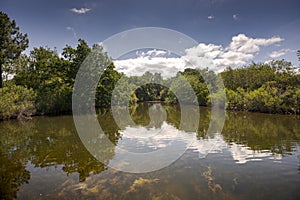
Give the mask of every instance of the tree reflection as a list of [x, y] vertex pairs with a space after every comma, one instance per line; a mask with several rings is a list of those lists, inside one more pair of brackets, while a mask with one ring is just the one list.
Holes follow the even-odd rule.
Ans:
[[294, 151], [297, 144], [300, 140], [300, 126], [299, 119], [288, 116], [276, 115], [261, 114], [255, 113], [233, 112], [228, 112], [222, 134], [225, 140], [229, 143], [234, 142], [238, 144], [242, 144], [249, 147], [253, 150], [269, 150], [274, 153], [279, 154], [285, 154]]
[[[20, 122], [14, 121], [0, 123], [0, 135], [1, 149], [0, 160], [1, 164], [0, 175], [1, 184], [0, 195], [2, 199], [12, 199], [17, 197], [17, 193], [21, 185], [28, 182], [30, 178], [30, 172], [25, 168], [28, 163], [33, 165], [37, 168], [41, 168], [62, 165], [62, 170], [68, 174], [75, 173], [79, 173], [79, 181], [83, 181], [91, 174], [98, 174], [106, 169], [105, 163], [101, 163], [88, 152], [81, 142], [76, 132], [71, 115], [62, 117], [40, 118], [36, 118], [31, 121], [25, 122]], [[104, 131], [106, 135], [107, 133], [114, 144], [119, 139], [118, 130], [114, 124], [110, 124], [110, 126], [106, 122]], [[104, 114], [103, 119], [111, 119], [110, 112]], [[105, 123], [100, 118], [100, 122]], [[114, 153], [114, 150], [109, 151]]]
[[29, 153], [23, 148], [31, 139], [31, 135], [25, 133], [33, 127], [30, 126], [26, 127], [25, 130], [15, 127], [19, 127], [19, 124], [14, 122], [6, 122], [0, 124], [0, 141], [1, 147], [0, 152], [0, 161], [1, 165], [0, 172], [0, 185], [1, 183], [0, 191], [0, 195], [1, 199], [13, 199], [17, 197], [17, 193], [21, 185], [28, 182], [30, 178], [30, 172], [26, 168], [26, 164], [29, 157]]
[[[115, 149], [104, 149], [108, 152], [108, 156], [104, 163], [101, 163], [88, 152], [77, 134], [73, 121], [72, 116], [62, 116], [58, 117], [37, 117], [30, 121], [24, 122], [13, 121], [0, 123], [0, 161], [1, 165], [0, 172], [0, 179], [1, 183], [0, 192], [1, 199], [12, 199], [17, 197], [17, 193], [21, 185], [30, 181], [30, 172], [27, 165], [32, 165], [37, 168], [42, 168], [62, 166], [62, 170], [68, 174], [78, 173], [80, 182], [84, 181], [92, 174], [98, 174], [107, 169], [106, 165], [114, 157]], [[300, 126], [299, 119], [288, 116], [271, 115], [251, 113], [227, 112], [226, 120], [222, 135], [227, 144], [234, 143], [243, 145], [248, 147], [252, 150], [268, 150], [275, 154], [286, 154], [294, 151], [300, 140]], [[139, 104], [131, 107], [130, 111], [132, 119], [136, 124], [143, 126], [152, 126], [159, 129], [163, 121], [179, 129], [181, 110], [179, 106], [159, 105], [151, 108], [152, 104]], [[119, 129], [113, 117], [111, 110], [103, 109], [99, 111], [98, 118], [100, 124], [104, 132], [113, 144], [117, 145], [120, 138], [120, 128], [123, 130], [126, 126], [125, 122]], [[200, 117], [197, 134], [195, 139], [201, 140], [207, 137], [207, 132], [211, 118], [211, 109], [200, 107]], [[191, 106], [188, 110], [191, 118], [196, 111]], [[194, 126], [187, 123], [194, 120], [187, 119], [185, 127]], [[164, 117], [160, 116], [161, 112], [167, 115]]]

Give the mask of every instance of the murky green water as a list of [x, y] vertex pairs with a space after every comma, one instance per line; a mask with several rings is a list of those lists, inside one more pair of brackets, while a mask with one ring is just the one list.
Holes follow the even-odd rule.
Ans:
[[[131, 112], [133, 120], [140, 126], [123, 126], [119, 129], [114, 122], [111, 112], [107, 110], [102, 111], [98, 118], [103, 130], [114, 144], [133, 152], [152, 151], [163, 147], [171, 140], [176, 140], [172, 133], [179, 132], [184, 135], [191, 144], [187, 151], [175, 162], [165, 168], [152, 172], [140, 174], [125, 173], [112, 169], [101, 163], [90, 154], [80, 140], [75, 128], [72, 116], [46, 117], [36, 117], [32, 120], [24, 122], [10, 121], [0, 123], [0, 136], [1, 148], [0, 161], [1, 165], [0, 172], [1, 187], [0, 192], [1, 199], [157, 199], [300, 199], [300, 120], [293, 116], [272, 115], [252, 113], [239, 113], [227, 112], [225, 124], [222, 133], [206, 134], [210, 120], [210, 110], [206, 108], [200, 108], [200, 120], [198, 132], [194, 133], [179, 129], [180, 119], [180, 109], [175, 106], [164, 106], [167, 115], [166, 119], [158, 115], [150, 124], [149, 110], [150, 104], [144, 104], [133, 108]], [[139, 135], [158, 130], [165, 130], [170, 134], [165, 137], [148, 140], [140, 140]], [[117, 153], [115, 149], [109, 149], [110, 154], [105, 164], [109, 163]]]

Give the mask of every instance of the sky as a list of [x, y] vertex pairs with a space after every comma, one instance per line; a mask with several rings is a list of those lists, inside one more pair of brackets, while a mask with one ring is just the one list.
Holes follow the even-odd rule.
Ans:
[[[0, 0], [0, 10], [8, 14], [10, 18], [15, 20], [23, 33], [28, 33], [30, 42], [27, 53], [35, 47], [45, 46], [56, 48], [59, 53], [67, 44], [75, 47], [79, 38], [86, 40], [89, 45], [101, 42], [113, 35], [130, 29], [144, 27], [159, 27], [171, 29], [183, 33], [197, 41], [198, 45], [192, 48], [186, 49], [185, 58], [189, 58], [199, 64], [203, 57], [211, 59], [212, 68], [217, 71], [222, 71], [226, 66], [239, 67], [254, 62], [266, 62], [273, 59], [284, 59], [292, 62], [294, 66], [299, 66], [296, 51], [300, 49], [300, 1], [296, 0], [195, 0], [153, 0], [149, 1], [141, 0], [54, 0], [50, 1], [36, 0]], [[126, 73], [135, 73], [137, 67], [145, 66], [154, 59], [162, 65], [161, 70], [175, 67], [179, 70], [186, 67], [181, 59], [162, 57], [163, 53], [156, 55], [146, 52], [142, 54], [138, 53], [139, 57], [118, 61], [117, 68], [122, 70]]]

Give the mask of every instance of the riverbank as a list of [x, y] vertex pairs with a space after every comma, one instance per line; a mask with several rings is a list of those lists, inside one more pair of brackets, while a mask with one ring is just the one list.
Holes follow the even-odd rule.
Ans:
[[[67, 111], [59, 113], [48, 113], [44, 114], [40, 113], [35, 113], [29, 116], [12, 117], [7, 119], [0, 118], [0, 121], [19, 120], [30, 120], [35, 117], [43, 116], [46, 117], [65, 116], [72, 115], [72, 111], [70, 110], [71, 111]], [[249, 111], [245, 110], [229, 109], [227, 107], [226, 112], [241, 114], [250, 114], [248, 113], [259, 114], [273, 115], [282, 116], [293, 116], [297, 118], [300, 118], [300, 116], [299, 114], [291, 113], [283, 113], [267, 112]], [[162, 101], [147, 101], [143, 102], [139, 102], [128, 107], [138, 107], [139, 105], [146, 104], [161, 104], [164, 106], [179, 106], [179, 104], [170, 104], [166, 102]], [[102, 110], [107, 110], [111, 109], [107, 107], [104, 107], [100, 108], [96, 108], [96, 113], [98, 114], [102, 112], [104, 111]], [[208, 106], [198, 106], [201, 108], [206, 108], [208, 109], [212, 107]], [[1, 117], [1, 112], [0, 115]]]

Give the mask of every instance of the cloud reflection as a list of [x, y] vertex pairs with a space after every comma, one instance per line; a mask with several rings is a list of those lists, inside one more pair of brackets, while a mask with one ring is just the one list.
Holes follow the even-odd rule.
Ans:
[[200, 158], [205, 158], [209, 154], [221, 153], [225, 150], [230, 152], [233, 160], [238, 164], [244, 164], [251, 161], [260, 161], [264, 159], [268, 159], [278, 161], [282, 159], [282, 155], [273, 153], [269, 150], [251, 150], [250, 147], [232, 142], [233, 143], [228, 144], [220, 133], [215, 133], [214, 137], [207, 138], [203, 138], [197, 139], [195, 132], [187, 132], [180, 130], [164, 121], [159, 129], [154, 127], [148, 128], [140, 126], [134, 127], [126, 127], [124, 130], [120, 131], [122, 138], [118, 143], [118, 147], [125, 150], [140, 153], [148, 152], [153, 151], [170, 146], [174, 142], [183, 142], [186, 146], [186, 148], [198, 153]]

